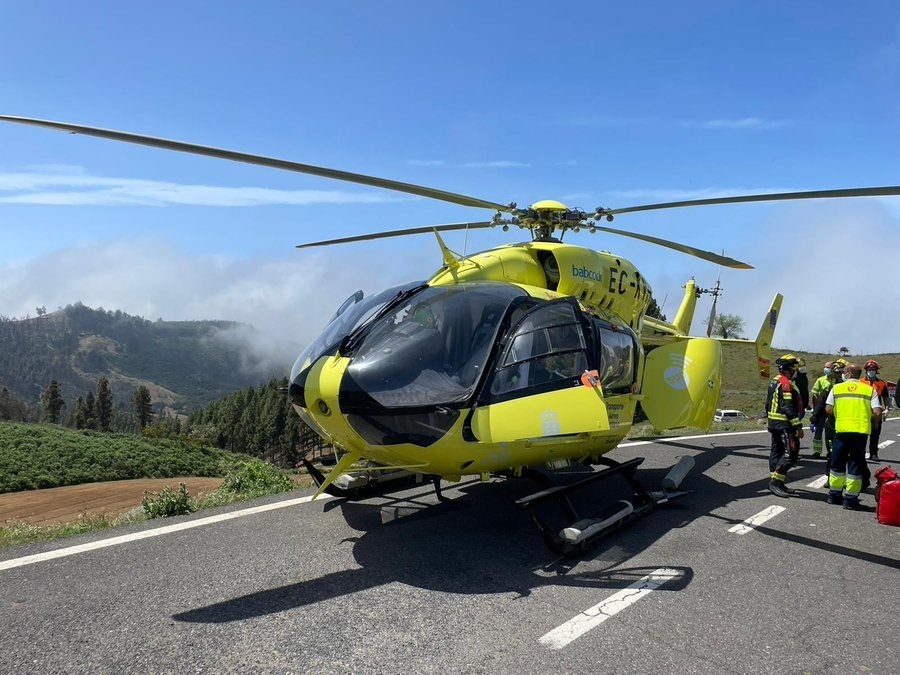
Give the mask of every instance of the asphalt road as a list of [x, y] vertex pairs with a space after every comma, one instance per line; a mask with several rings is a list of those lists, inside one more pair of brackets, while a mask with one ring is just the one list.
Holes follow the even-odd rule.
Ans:
[[[0, 552], [0, 673], [548, 673], [896, 673], [898, 570], [900, 566], [900, 529], [877, 524], [874, 513], [852, 512], [824, 503], [824, 490], [806, 486], [821, 475], [822, 460], [803, 459], [788, 480], [802, 495], [782, 500], [767, 493], [767, 433], [755, 432], [668, 440], [618, 448], [614, 458], [647, 457], [640, 474], [653, 490], [679, 456], [693, 455], [697, 465], [682, 485], [693, 492], [608, 537], [590, 553], [574, 560], [558, 560], [544, 546], [528, 515], [511, 502], [535, 489], [528, 481], [467, 482], [444, 491], [449, 500], [439, 505], [428, 485], [364, 502], [304, 501], [295, 494], [237, 507]], [[882, 448], [882, 463], [900, 464], [900, 441]], [[881, 441], [899, 441], [900, 423], [889, 421]], [[755, 515], [768, 520], [730, 532]]]

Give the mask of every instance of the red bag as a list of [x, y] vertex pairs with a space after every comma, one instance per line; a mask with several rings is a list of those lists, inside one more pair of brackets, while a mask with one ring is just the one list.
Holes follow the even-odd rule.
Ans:
[[889, 525], [900, 526], [900, 476], [889, 466], [880, 468], [874, 475], [878, 484], [875, 491], [876, 507], [876, 517], [879, 523]]

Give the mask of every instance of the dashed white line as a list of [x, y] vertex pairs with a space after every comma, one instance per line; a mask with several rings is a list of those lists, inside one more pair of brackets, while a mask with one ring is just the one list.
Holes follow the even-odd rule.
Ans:
[[682, 576], [682, 571], [668, 568], [660, 568], [626, 588], [614, 594], [600, 603], [582, 612], [577, 616], [542, 636], [539, 641], [543, 645], [551, 649], [560, 649], [650, 593], [666, 582]]
[[752, 531], [757, 526], [765, 522], [784, 511], [785, 507], [772, 505], [759, 513], [747, 519], [741, 523], [732, 527], [727, 531], [742, 535]]
[[878, 446], [879, 449], [883, 449], [890, 445], [891, 445], [896, 441], [890, 440], [886, 440], [879, 443]]
[[244, 509], [179, 523], [111, 538], [4, 561], [0, 561], [0, 571], [58, 558], [65, 557], [89, 551], [194, 528], [237, 518], [292, 506], [312, 501], [312, 495]]
[[828, 480], [828, 475], [822, 475], [807, 485], [807, 487], [817, 489], [823, 488], [827, 484]]

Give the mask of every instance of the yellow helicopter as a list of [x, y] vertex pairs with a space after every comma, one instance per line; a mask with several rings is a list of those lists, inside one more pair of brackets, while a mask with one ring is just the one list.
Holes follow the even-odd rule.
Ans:
[[[725, 256], [651, 236], [600, 226], [620, 214], [679, 207], [749, 202], [900, 194], [900, 186], [738, 196], [581, 211], [547, 199], [523, 208], [401, 182], [251, 154], [120, 131], [31, 118], [0, 116], [1, 120], [271, 167], [387, 189], [492, 211], [490, 220], [391, 231], [303, 244], [302, 248], [421, 233], [434, 233], [443, 263], [429, 279], [366, 295], [359, 290], [340, 306], [317, 339], [297, 358], [290, 375], [289, 395], [294, 408], [306, 423], [343, 454], [326, 476], [304, 459], [321, 492], [344, 496], [403, 477], [430, 477], [441, 499], [441, 480], [458, 481], [464, 476], [538, 477], [546, 488], [517, 502], [530, 510], [550, 547], [565, 554], [583, 549], [611, 530], [676, 496], [690, 462], [677, 464], [661, 491], [649, 492], [634, 476], [641, 458], [619, 463], [605, 457], [630, 431], [638, 405], [655, 428], [710, 427], [721, 388], [721, 340], [688, 335], [698, 298], [705, 292], [717, 298], [720, 286], [704, 291], [691, 279], [685, 285], [683, 299], [672, 323], [646, 315], [653, 294], [645, 275], [621, 256], [562, 242], [567, 231], [601, 231], [653, 243], [731, 268], [750, 269], [750, 265]], [[440, 232], [492, 227], [528, 229], [531, 239], [470, 255], [456, 255], [443, 242]], [[607, 511], [580, 517], [568, 497], [612, 475], [624, 477], [634, 493]], [[756, 346], [759, 375], [769, 378], [769, 351], [783, 297], [775, 296], [754, 341], [736, 340]], [[564, 527], [551, 526], [538, 508], [549, 501], [563, 508]], [[575, 483], [558, 484], [551, 469], [582, 468]]]

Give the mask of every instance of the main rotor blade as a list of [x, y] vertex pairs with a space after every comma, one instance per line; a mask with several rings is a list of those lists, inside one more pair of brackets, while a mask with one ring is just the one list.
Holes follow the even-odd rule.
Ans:
[[623, 236], [637, 239], [679, 251], [724, 266], [737, 269], [754, 269], [751, 265], [732, 258], [696, 248], [683, 244], [651, 236], [609, 228], [594, 225], [594, 229]]
[[399, 236], [432, 232], [435, 231], [451, 231], [469, 229], [481, 229], [494, 226], [494, 223], [487, 221], [482, 222], [460, 223], [429, 226], [383, 232], [308, 243], [304, 244], [298, 244], [295, 248], [306, 248], [359, 241], [364, 241]]
[[114, 140], [258, 165], [382, 188], [462, 205], [508, 212], [512, 211], [510, 206], [422, 186], [365, 175], [321, 167], [275, 158], [133, 133], [54, 121], [15, 116], [0, 115], [0, 120], [23, 124], [56, 129]]
[[669, 202], [606, 210], [603, 214], [616, 215], [625, 213], [681, 207], [738, 203], [773, 201], [855, 197], [892, 196], [900, 195], [900, 186], [887, 186], [883, 187], [855, 188], [794, 192], [736, 196]]

